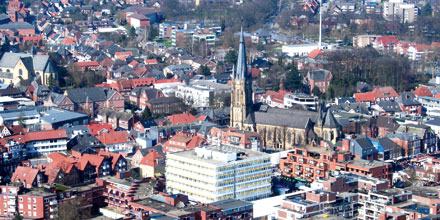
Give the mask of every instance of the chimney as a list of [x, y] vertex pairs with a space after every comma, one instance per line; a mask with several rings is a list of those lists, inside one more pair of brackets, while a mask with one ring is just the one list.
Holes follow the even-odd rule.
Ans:
[[350, 141], [351, 140], [345, 139], [343, 140], [342, 141], [342, 151], [349, 152], [350, 150]]

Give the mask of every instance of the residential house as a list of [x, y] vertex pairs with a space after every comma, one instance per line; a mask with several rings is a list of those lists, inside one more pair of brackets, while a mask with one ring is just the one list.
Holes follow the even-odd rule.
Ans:
[[108, 123], [112, 125], [114, 129], [119, 128], [130, 130], [133, 126], [135, 122], [135, 117], [132, 113], [122, 112], [117, 111], [110, 109], [102, 109], [98, 112], [97, 117], [97, 121], [105, 123]]
[[377, 87], [379, 88], [374, 88], [371, 92], [361, 93], [355, 93], [354, 95], [355, 100], [356, 98], [356, 102], [360, 102], [375, 103], [381, 101], [395, 100], [399, 95], [398, 94], [392, 87]]
[[332, 75], [330, 71], [322, 69], [318, 70], [313, 70], [308, 72], [306, 77], [305, 80], [305, 84], [309, 86], [311, 92], [316, 86], [320, 91], [322, 93], [326, 93], [329, 86], [330, 82], [332, 79]]
[[262, 142], [259, 134], [255, 132], [244, 131], [238, 130], [234, 128], [227, 128], [223, 129], [214, 127], [209, 130], [209, 134], [207, 136], [207, 140], [211, 145], [224, 146], [232, 146], [240, 148], [249, 149], [256, 151], [261, 151], [262, 147]]
[[68, 97], [58, 93], [50, 92], [46, 99], [44, 101], [44, 106], [49, 106], [58, 107], [64, 109], [71, 110], [69, 111], [74, 111], [74, 104]]
[[377, 154], [378, 154], [377, 150], [374, 146], [369, 138], [365, 137], [359, 137], [361, 138], [351, 139], [350, 142], [350, 150], [356, 159], [357, 158], [367, 160], [372, 160], [377, 159]]
[[151, 149], [148, 149], [148, 153], [142, 158], [139, 164], [140, 174], [141, 176], [145, 178], [152, 177], [157, 177], [164, 176], [165, 172], [165, 154], [161, 151], [157, 151], [153, 148], [149, 148]]
[[102, 132], [97, 136], [96, 137], [101, 143], [105, 145], [105, 149], [112, 152], [122, 152], [120, 151], [126, 152], [124, 151], [132, 152], [133, 146], [133, 145], [137, 145], [135, 143], [135, 139], [130, 135], [128, 131], [119, 131], [109, 130], [111, 131], [106, 131]]
[[177, 152], [196, 148], [197, 147], [204, 145], [207, 141], [205, 139], [196, 135], [192, 135], [183, 133], [178, 133], [172, 137], [163, 144], [163, 151], [166, 152]]
[[24, 188], [28, 188], [29, 189], [35, 187], [41, 187], [41, 184], [45, 182], [44, 176], [42, 172], [39, 169], [30, 167], [18, 166], [13, 174], [11, 178], [11, 182], [22, 183]]
[[416, 100], [416, 97], [414, 93], [410, 92], [403, 92], [405, 93], [401, 93], [399, 97], [396, 98], [396, 102], [399, 103], [400, 107], [402, 112], [406, 112], [407, 114], [414, 115], [419, 115], [419, 117], [422, 113], [422, 107], [421, 103]]
[[158, 89], [147, 87], [136, 87], [130, 92], [129, 99], [130, 102], [135, 104], [139, 108], [143, 110], [146, 108], [148, 101], [157, 98], [165, 97], [162, 91]]
[[127, 171], [128, 167], [128, 163], [126, 159], [119, 153], [112, 153], [108, 151], [100, 151], [98, 155], [101, 156], [103, 156], [109, 158], [111, 161], [111, 169], [113, 174], [117, 174], [124, 173]]
[[97, 114], [99, 110], [105, 108], [112, 109], [120, 111], [124, 110], [124, 98], [121, 94], [116, 91], [110, 89], [99, 87], [92, 87], [88, 88], [82, 88], [66, 90], [64, 95], [68, 97], [74, 104], [74, 110], [84, 112], [93, 115]]

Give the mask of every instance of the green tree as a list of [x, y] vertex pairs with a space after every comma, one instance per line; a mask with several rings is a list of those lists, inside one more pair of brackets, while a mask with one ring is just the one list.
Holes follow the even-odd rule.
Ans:
[[421, 13], [421, 15], [425, 17], [428, 16], [432, 16], [432, 7], [430, 3], [428, 3], [422, 8]]
[[18, 119], [17, 119], [20, 126], [24, 128], [26, 128], [26, 125], [24, 121], [24, 117], [23, 112], [20, 112]]
[[20, 214], [16, 214], [13, 219], [14, 220], [23, 220], [23, 218]]
[[131, 27], [130, 30], [130, 35], [131, 37], [135, 37], [136, 35], [136, 29], [133, 27]]
[[229, 64], [235, 64], [237, 62], [238, 56], [237, 52], [233, 49], [231, 50], [229, 50], [225, 57], [225, 62]]
[[294, 90], [298, 91], [298, 89], [301, 93], [303, 86], [303, 78], [295, 65], [292, 65], [286, 75], [286, 77], [283, 83], [286, 90]]
[[147, 107], [146, 106], [142, 114], [141, 119], [144, 120], [151, 120], [153, 117], [151, 112], [149, 108]]
[[312, 94], [321, 98], [323, 94], [322, 93], [320, 90], [317, 86], [315, 86], [312, 91]]
[[198, 71], [197, 74], [206, 76], [210, 76], [211, 74], [209, 67], [205, 65], [201, 65], [201, 66]]
[[54, 78], [52, 74], [49, 76], [48, 82], [48, 86], [50, 90], [51, 89], [55, 86], [55, 82], [56, 83]]

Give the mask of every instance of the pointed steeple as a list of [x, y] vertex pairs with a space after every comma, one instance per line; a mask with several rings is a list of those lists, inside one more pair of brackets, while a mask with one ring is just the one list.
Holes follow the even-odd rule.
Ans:
[[244, 38], [243, 27], [241, 27], [240, 40], [240, 42], [238, 56], [236, 68], [236, 77], [241, 80], [245, 80], [248, 76], [247, 64], [246, 59], [246, 55], [245, 42]]
[[323, 126], [323, 127], [328, 128], [338, 128], [339, 126], [339, 125], [332, 112], [330, 108], [327, 111], [325, 118], [325, 120]]

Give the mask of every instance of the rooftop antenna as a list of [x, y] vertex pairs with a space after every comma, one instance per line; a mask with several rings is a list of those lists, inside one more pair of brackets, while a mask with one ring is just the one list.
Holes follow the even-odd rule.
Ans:
[[321, 49], [322, 47], [322, 0], [320, 0], [319, 9], [319, 38], [318, 49]]

